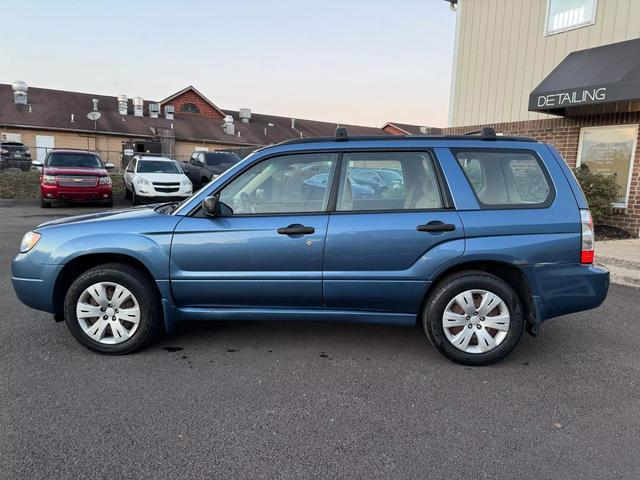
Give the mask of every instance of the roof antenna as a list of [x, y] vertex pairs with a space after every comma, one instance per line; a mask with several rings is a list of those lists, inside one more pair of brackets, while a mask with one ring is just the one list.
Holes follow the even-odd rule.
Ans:
[[346, 128], [344, 127], [337, 127], [335, 133], [335, 140], [338, 141], [347, 141], [348, 139], [348, 132]]

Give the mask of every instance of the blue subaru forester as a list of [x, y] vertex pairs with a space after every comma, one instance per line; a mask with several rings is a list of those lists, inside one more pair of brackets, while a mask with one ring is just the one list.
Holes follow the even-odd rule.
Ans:
[[597, 307], [606, 299], [610, 276], [604, 268], [594, 265], [594, 230], [585, 197], [568, 166], [554, 148], [531, 139], [497, 136], [490, 128], [465, 136], [350, 137], [342, 128], [331, 138], [293, 140], [258, 150], [183, 202], [78, 216], [49, 222], [26, 234], [11, 267], [16, 294], [27, 306], [53, 313], [58, 321], [64, 320], [80, 344], [103, 354], [125, 354], [147, 345], [162, 327], [170, 333], [178, 322], [193, 320], [273, 320], [362, 322], [412, 326], [421, 323], [430, 341], [442, 354], [459, 363], [482, 366], [503, 358], [516, 346], [525, 329], [535, 336], [546, 319]]

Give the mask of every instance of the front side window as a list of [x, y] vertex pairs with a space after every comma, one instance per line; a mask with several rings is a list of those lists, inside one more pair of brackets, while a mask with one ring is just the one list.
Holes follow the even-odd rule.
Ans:
[[[223, 213], [230, 213], [234, 215], [299, 213], [322, 212], [326, 210], [331, 186], [331, 181], [337, 158], [336, 153], [292, 154], [272, 158], [255, 165], [241, 174], [221, 190], [219, 196]], [[327, 174], [327, 182], [317, 182], [318, 174]]]
[[466, 151], [461, 149], [454, 152], [457, 160], [469, 182], [481, 206], [486, 207], [511, 207], [520, 208], [544, 206], [552, 199], [553, 190], [545, 170], [539, 159], [532, 152], [515, 150], [494, 150], [486, 149]]
[[547, 35], [569, 30], [583, 26], [595, 24], [597, 9], [597, 0], [548, 0], [547, 7], [547, 18], [545, 32]]
[[356, 153], [345, 153], [343, 157], [343, 169], [336, 207], [338, 211], [372, 211], [433, 209], [442, 208], [442, 201], [430, 155], [425, 152], [360, 152]]
[[98, 156], [92, 154], [59, 152], [61, 153], [51, 153], [47, 160], [47, 166], [52, 167], [70, 167], [93, 168], [102, 168], [103, 166], [101, 161]]
[[593, 127], [581, 129], [580, 141], [578, 154], [577, 165], [586, 164], [592, 172], [615, 176], [619, 189], [619, 195], [614, 206], [626, 207], [628, 203], [631, 174], [635, 153], [638, 134], [638, 125], [621, 125], [619, 126]]

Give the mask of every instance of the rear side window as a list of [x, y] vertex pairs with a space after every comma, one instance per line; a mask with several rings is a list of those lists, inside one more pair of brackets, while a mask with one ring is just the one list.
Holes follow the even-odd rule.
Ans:
[[479, 202], [483, 207], [511, 207], [516, 208], [539, 207], [547, 206], [553, 200], [553, 189], [547, 172], [541, 161], [533, 152], [522, 150], [501, 150], [480, 149], [476, 150], [458, 150], [454, 151], [455, 156], [476, 195]]
[[337, 211], [372, 211], [438, 209], [443, 205], [431, 157], [427, 152], [359, 152], [355, 153], [345, 153], [343, 157], [343, 167], [337, 199]]

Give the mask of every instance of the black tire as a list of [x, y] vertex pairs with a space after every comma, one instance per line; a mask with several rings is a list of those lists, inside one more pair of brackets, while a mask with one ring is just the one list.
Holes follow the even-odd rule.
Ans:
[[107, 208], [112, 208], [113, 206], [113, 198], [111, 198], [108, 200], [103, 202], [102, 205], [103, 206]]
[[[88, 270], [80, 275], [72, 284], [66, 294], [64, 304], [64, 317], [69, 329], [78, 342], [88, 349], [102, 354], [117, 355], [127, 354], [143, 348], [151, 342], [160, 329], [162, 316], [159, 297], [152, 281], [138, 270], [130, 265], [118, 263], [111, 263], [97, 266]], [[89, 337], [82, 329], [76, 316], [76, 306], [81, 294], [90, 286], [99, 282], [115, 282], [125, 287], [136, 297], [141, 312], [139, 326], [130, 338], [123, 342], [111, 345], [107, 345], [96, 341]]]
[[50, 201], [47, 201], [42, 198], [40, 200], [40, 204], [41, 208], [50, 208], [52, 204], [51, 203]]
[[210, 182], [210, 179], [205, 178], [207, 177], [203, 177], [201, 178], [200, 187], [201, 187], [205, 185]]
[[131, 194], [127, 187], [126, 188], [126, 183], [125, 185], [125, 199], [129, 199], [131, 198]]
[[139, 204], [135, 191], [135, 188], [133, 188], [131, 192], [131, 201], [133, 206], [135, 206]]
[[[500, 278], [482, 271], [471, 270], [455, 274], [441, 281], [429, 295], [425, 303], [423, 314], [423, 326], [428, 339], [439, 352], [454, 362], [465, 365], [479, 366], [492, 364], [506, 357], [516, 346], [523, 334], [525, 323], [523, 316], [521, 302], [517, 293], [504, 281]], [[462, 351], [452, 344], [446, 336], [442, 322], [446, 307], [453, 298], [463, 292], [475, 289], [483, 289], [498, 295], [507, 306], [510, 317], [509, 329], [504, 339], [494, 349], [484, 353], [470, 353]]]

